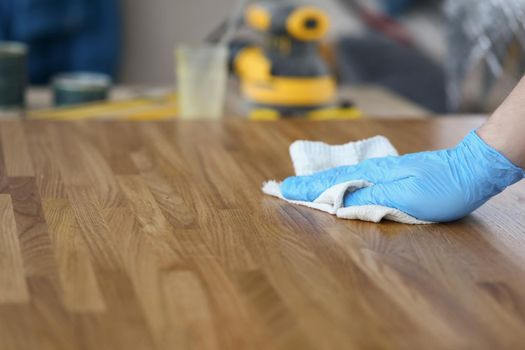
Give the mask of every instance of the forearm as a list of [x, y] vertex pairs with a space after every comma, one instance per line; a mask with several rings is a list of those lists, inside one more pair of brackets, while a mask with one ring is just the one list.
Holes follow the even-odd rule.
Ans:
[[515, 164], [521, 168], [525, 168], [525, 76], [521, 80], [511, 93], [485, 124], [477, 132], [480, 137], [487, 143], [499, 151]]

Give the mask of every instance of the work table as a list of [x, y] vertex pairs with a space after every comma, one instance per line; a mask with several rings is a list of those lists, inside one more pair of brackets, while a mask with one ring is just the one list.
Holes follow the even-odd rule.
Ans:
[[[390, 90], [377, 85], [353, 85], [351, 86], [341, 86], [339, 93], [339, 97], [344, 100], [349, 100], [355, 103], [361, 112], [368, 117], [391, 118], [396, 118], [400, 116], [412, 119], [419, 119], [427, 117], [432, 114], [432, 112]], [[111, 92], [110, 101], [121, 101], [137, 99], [142, 99], [146, 97], [154, 97], [158, 98], [174, 92], [173, 86], [142, 86], [120, 85], [114, 87]], [[226, 99], [225, 114], [231, 117], [246, 115], [246, 103], [238, 94], [239, 85], [232, 81], [228, 87]], [[38, 110], [51, 108], [52, 103], [52, 92], [50, 88], [39, 88], [33, 87], [28, 89], [27, 96], [29, 110]], [[0, 118], [3, 116], [0, 110]]]
[[296, 139], [311, 139], [337, 144], [383, 134], [403, 153], [453, 146], [469, 131], [483, 122], [480, 118], [435, 118], [424, 120], [369, 120], [321, 122], [300, 121], [254, 122], [234, 119], [222, 122], [38, 122], [0, 121], [0, 349], [413, 349], [524, 349], [525, 331], [525, 182], [518, 183], [460, 222], [445, 224], [412, 226], [389, 222], [377, 224], [342, 220], [311, 209], [295, 206], [261, 194], [261, 182], [293, 175], [287, 147]]

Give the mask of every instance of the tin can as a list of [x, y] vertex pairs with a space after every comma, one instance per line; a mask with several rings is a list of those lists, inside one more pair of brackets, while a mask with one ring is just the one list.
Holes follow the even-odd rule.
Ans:
[[93, 102], [107, 100], [111, 86], [111, 78], [107, 75], [98, 73], [82, 72], [77, 72], [73, 73], [65, 73], [57, 75], [53, 80], [54, 104], [56, 106], [68, 106]]
[[27, 82], [27, 55], [28, 49], [26, 45], [22, 43], [16, 42], [0, 41], [0, 110], [7, 111], [11, 111], [22, 110], [25, 106], [25, 93]]

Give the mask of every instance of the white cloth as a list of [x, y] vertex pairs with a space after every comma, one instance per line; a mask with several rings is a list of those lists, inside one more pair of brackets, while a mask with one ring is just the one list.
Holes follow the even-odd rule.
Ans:
[[[329, 145], [323, 142], [297, 141], [290, 146], [290, 153], [296, 175], [309, 175], [316, 172], [344, 165], [354, 165], [366, 159], [373, 158], [398, 155], [397, 151], [386, 137], [377, 136], [362, 141], [352, 142], [342, 145]], [[361, 188], [374, 185], [364, 180], [355, 180], [336, 185], [326, 190], [314, 202], [294, 201], [284, 199], [280, 189], [280, 182], [274, 181], [269, 181], [263, 184], [262, 191], [266, 194], [280, 198], [294, 204], [297, 204], [320, 210], [344, 219], [355, 219], [377, 223], [384, 219], [410, 224], [429, 224], [429, 222], [419, 220], [397, 209], [376, 205], [344, 207], [343, 202], [345, 193], [355, 191]]]

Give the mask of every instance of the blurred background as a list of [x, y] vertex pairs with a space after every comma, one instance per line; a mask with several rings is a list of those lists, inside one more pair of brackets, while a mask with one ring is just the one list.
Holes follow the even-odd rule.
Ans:
[[[336, 48], [339, 79], [346, 83], [368, 83], [381, 84], [423, 104], [437, 112], [445, 112], [444, 72], [442, 68], [446, 53], [446, 48], [442, 6], [442, 1], [436, 0], [367, 0], [363, 1], [345, 0], [313, 0], [308, 2], [325, 10], [331, 18], [331, 28], [327, 40]], [[235, 0], [206, 0], [184, 1], [154, 0], [147, 2], [125, 0], [123, 4], [125, 29], [124, 48], [125, 53], [120, 78], [127, 83], [169, 83], [171, 78], [166, 72], [170, 70], [173, 64], [171, 57], [173, 46], [162, 43], [196, 43], [202, 40], [229, 15], [235, 4]], [[139, 67], [152, 67], [149, 71]], [[426, 89], [423, 94], [421, 83]]]
[[[323, 40], [328, 48], [330, 64], [339, 83], [349, 86], [371, 84], [386, 88], [436, 114], [465, 112], [475, 113], [492, 111], [522, 75], [525, 69], [525, 33], [524, 28], [525, 2], [518, 0], [464, 1], [416, 0], [312, 0], [307, 2], [325, 10], [330, 18], [331, 25], [329, 35]], [[28, 46], [28, 65], [30, 84], [48, 84], [57, 73], [80, 71], [100, 72], [111, 76], [116, 84], [131, 85], [170, 86], [174, 81], [174, 47], [180, 44], [200, 44], [230, 18], [237, 2], [233, 0], [147, 0], [0, 0], [0, 40], [25, 42]]]

